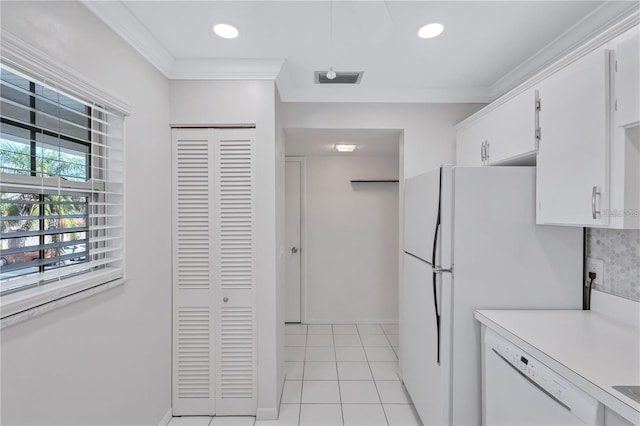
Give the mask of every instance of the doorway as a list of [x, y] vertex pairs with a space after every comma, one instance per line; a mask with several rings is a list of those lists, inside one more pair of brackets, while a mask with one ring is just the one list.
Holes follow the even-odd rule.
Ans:
[[[398, 297], [399, 201], [401, 169], [400, 152], [401, 130], [385, 129], [285, 129], [285, 242], [283, 252], [285, 260], [285, 322], [316, 324], [388, 324], [397, 322]], [[335, 145], [341, 143], [352, 143], [357, 146], [353, 152], [339, 152]]]

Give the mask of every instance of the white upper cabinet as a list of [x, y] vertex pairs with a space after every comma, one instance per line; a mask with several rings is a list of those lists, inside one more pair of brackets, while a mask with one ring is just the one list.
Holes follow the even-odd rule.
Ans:
[[539, 83], [541, 136], [537, 159], [537, 223], [588, 226], [600, 226], [609, 224], [608, 210], [609, 206], [609, 153], [610, 133], [609, 126], [611, 98], [610, 93], [610, 51], [601, 47], [582, 57]]
[[534, 162], [536, 146], [535, 129], [535, 120], [536, 94], [534, 89], [529, 89], [495, 107], [493, 103], [459, 126], [457, 136], [456, 166], [503, 165], [517, 165], [530, 163]]
[[541, 224], [597, 227], [621, 229], [640, 229], [640, 33], [637, 25], [592, 50], [574, 60], [569, 58], [580, 53], [574, 52], [464, 121], [457, 126], [456, 165], [463, 166], [537, 165], [536, 200], [536, 223]]
[[485, 150], [489, 127], [486, 120], [478, 120], [466, 127], [458, 130], [456, 140], [456, 165], [461, 166], [482, 166], [485, 162]]
[[535, 155], [536, 147], [536, 128], [535, 124], [536, 110], [536, 90], [531, 88], [515, 96], [489, 113], [489, 119], [492, 131], [489, 139], [488, 158], [487, 164], [491, 165], [504, 164], [510, 164], [518, 161], [524, 157]]
[[637, 28], [626, 33], [614, 41], [615, 45], [615, 81], [616, 93], [615, 91], [616, 103], [615, 122], [616, 126], [627, 127], [640, 125], [640, 35]]
[[615, 54], [613, 87], [614, 99], [614, 124], [612, 128], [610, 180], [611, 194], [609, 215], [610, 219], [609, 227], [621, 229], [640, 229], [640, 111], [639, 107], [640, 97], [640, 30], [635, 27], [610, 42], [609, 47]]

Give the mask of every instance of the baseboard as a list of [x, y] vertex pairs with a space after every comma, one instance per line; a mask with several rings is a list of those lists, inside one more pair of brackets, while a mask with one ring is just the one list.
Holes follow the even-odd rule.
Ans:
[[348, 318], [350, 319], [342, 318], [324, 318], [320, 319], [316, 318], [310, 318], [303, 322], [309, 324], [377, 324], [398, 324], [398, 318], [388, 318], [384, 319], [376, 318], [362, 318], [358, 319]]
[[256, 412], [256, 420], [277, 420], [278, 418], [278, 409], [276, 408], [258, 408]]
[[640, 323], [640, 303], [632, 300], [595, 290], [593, 290], [591, 297], [591, 310], [597, 312], [633, 326], [637, 328]]
[[172, 409], [171, 407], [161, 420], [158, 425], [159, 426], [167, 426], [171, 420], [172, 418]]

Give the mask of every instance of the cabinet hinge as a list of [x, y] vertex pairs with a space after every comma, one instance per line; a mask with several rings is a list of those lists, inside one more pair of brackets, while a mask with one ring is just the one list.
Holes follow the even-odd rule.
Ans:
[[535, 138], [538, 143], [541, 139], [541, 128], [537, 128], [535, 131]]
[[541, 101], [540, 99], [536, 99], [535, 103], [535, 107], [536, 111], [541, 111]]

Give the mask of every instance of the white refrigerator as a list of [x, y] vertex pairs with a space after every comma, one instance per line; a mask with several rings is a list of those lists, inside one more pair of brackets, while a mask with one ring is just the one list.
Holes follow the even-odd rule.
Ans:
[[403, 278], [400, 293], [400, 369], [403, 381], [421, 419], [425, 425], [478, 425], [482, 423], [481, 408], [481, 350], [480, 327], [472, 315], [476, 309], [580, 309], [582, 305], [582, 228], [535, 225], [535, 167], [454, 167], [445, 165], [438, 169], [406, 180], [404, 191], [404, 241]]

